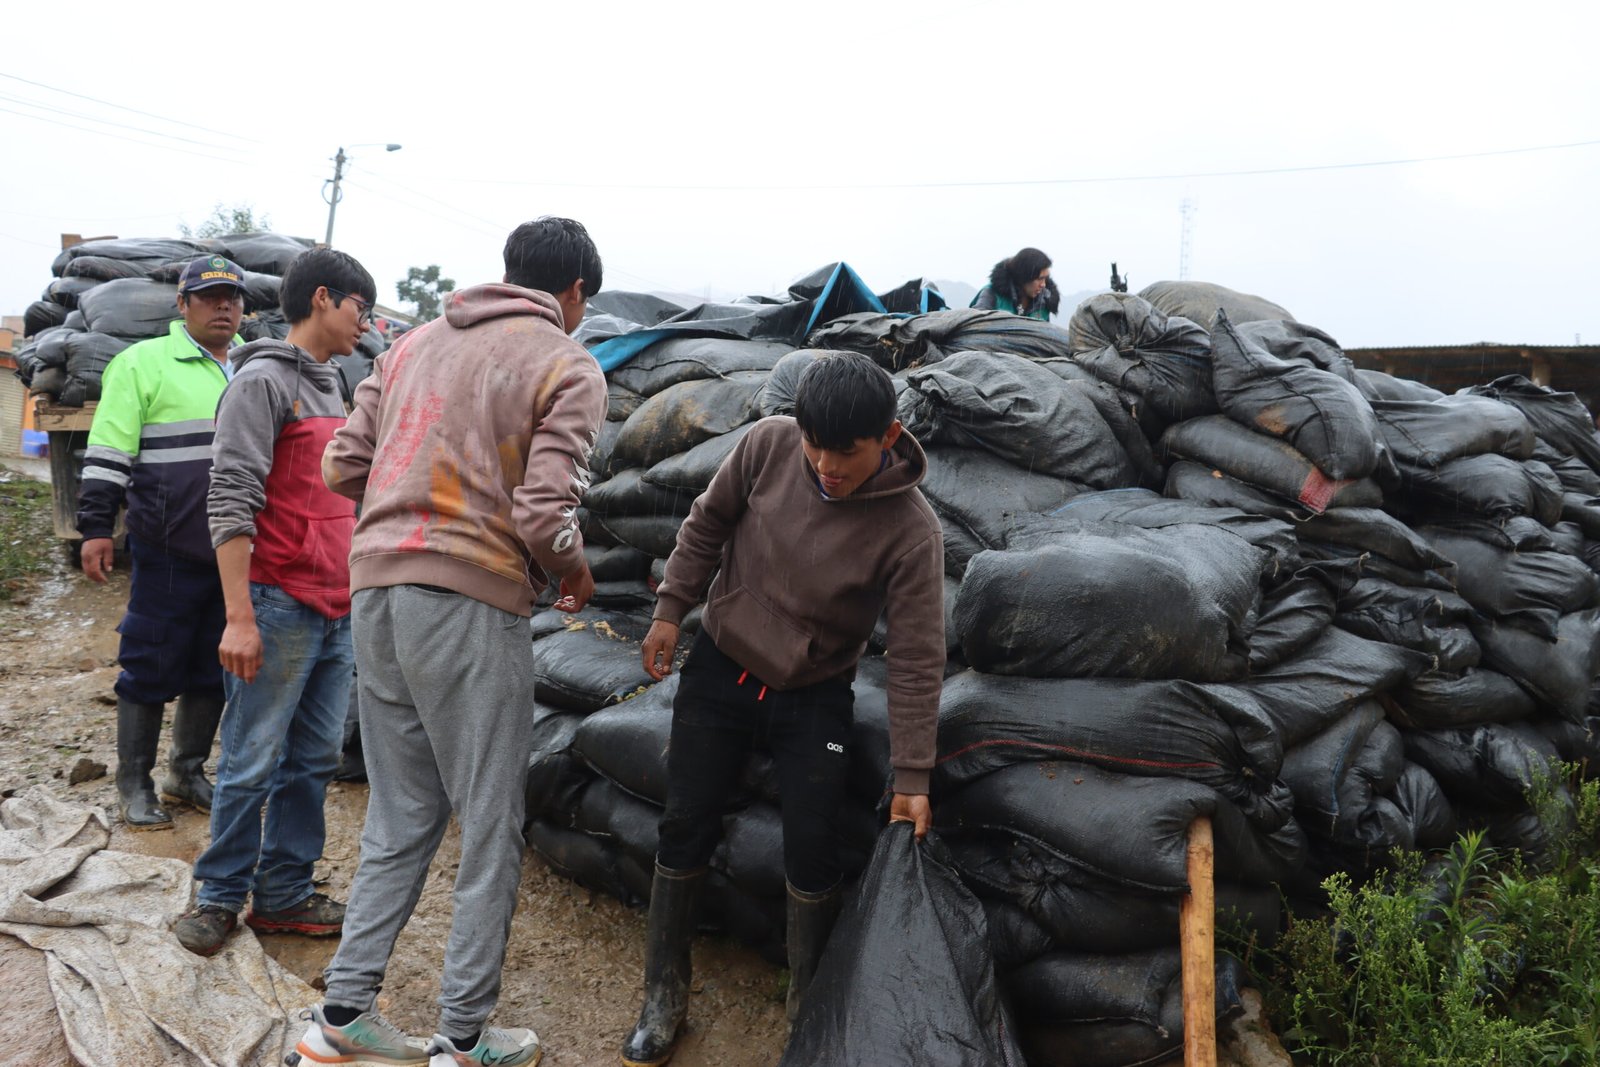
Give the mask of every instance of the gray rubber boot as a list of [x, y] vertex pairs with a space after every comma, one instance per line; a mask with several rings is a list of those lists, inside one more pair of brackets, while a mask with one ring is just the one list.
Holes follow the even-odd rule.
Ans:
[[691, 971], [690, 949], [694, 909], [707, 870], [675, 871], [656, 865], [653, 879], [648, 917], [645, 971], [645, 997], [638, 1022], [623, 1044], [621, 1060], [626, 1067], [655, 1067], [670, 1060], [686, 1017]]
[[802, 1001], [815, 975], [822, 954], [839, 912], [840, 896], [838, 887], [821, 893], [803, 893], [786, 882], [786, 949], [791, 974], [786, 1003], [786, 1014], [791, 1025], [797, 1018]]
[[170, 803], [186, 803], [204, 813], [210, 813], [214, 788], [204, 773], [204, 765], [211, 752], [224, 706], [222, 694], [186, 693], [179, 697], [173, 719], [172, 740], [167, 771], [160, 785], [160, 798]]
[[155, 764], [164, 706], [134, 703], [119, 696], [117, 706], [117, 747], [118, 763], [116, 777], [120, 814], [130, 830], [142, 831], [172, 828], [171, 816], [159, 806], [150, 774]]

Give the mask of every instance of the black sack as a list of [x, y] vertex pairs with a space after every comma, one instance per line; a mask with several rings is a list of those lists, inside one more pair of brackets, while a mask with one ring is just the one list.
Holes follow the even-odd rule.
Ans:
[[1556, 641], [1549, 641], [1519, 628], [1486, 620], [1474, 626], [1474, 632], [1482, 649], [1484, 665], [1512, 677], [1540, 703], [1560, 717], [1576, 723], [1585, 719], [1591, 683], [1600, 672], [1600, 609], [1590, 609], [1565, 615], [1558, 623]]
[[934, 791], [941, 797], [999, 768], [1019, 763], [1069, 758], [1127, 774], [1184, 777], [1209, 785], [1240, 809], [1255, 825], [1274, 830], [1289, 819], [1293, 802], [1277, 780], [1284, 755], [1271, 721], [1253, 698], [1228, 686], [1203, 686], [1181, 681], [1150, 682], [1103, 678], [1059, 679], [1016, 678], [966, 671], [946, 680], [941, 694], [938, 731], [940, 751], [933, 770]]
[[[1143, 952], [1108, 954], [1049, 953], [1008, 975], [1004, 986], [1014, 1002], [1023, 1044], [1031, 1067], [1140, 1067], [1182, 1059], [1184, 1021], [1180, 949], [1174, 946]], [[1234, 1017], [1244, 1010], [1240, 992], [1245, 980], [1244, 968], [1233, 956], [1218, 952], [1215, 959], [1215, 1008], [1219, 1021]]]
[[1294, 530], [1287, 522], [1244, 509], [1167, 498], [1145, 489], [1124, 489], [1080, 494], [1051, 513], [1058, 518], [1074, 520], [1114, 522], [1149, 530], [1192, 524], [1219, 527], [1270, 553], [1273, 571], [1294, 562], [1297, 548]]
[[755, 418], [754, 397], [766, 378], [763, 372], [741, 372], [726, 378], [685, 381], [668, 387], [652, 396], [626, 420], [612, 449], [610, 463], [613, 470], [650, 467], [667, 458], [687, 451], [701, 443], [731, 431]]
[[46, 300], [33, 302], [24, 312], [24, 338], [32, 338], [51, 328], [61, 326], [65, 321], [70, 309], [62, 305]]
[[1255, 320], [1234, 322], [1239, 334], [1264, 349], [1278, 359], [1303, 364], [1329, 372], [1352, 384], [1357, 384], [1356, 368], [1332, 336], [1315, 327], [1291, 320]]
[[1281, 360], [1240, 333], [1224, 312], [1219, 312], [1213, 334], [1213, 377], [1217, 400], [1223, 412], [1239, 423], [1286, 440], [1332, 480], [1361, 479], [1373, 474], [1379, 467], [1382, 447], [1378, 424], [1366, 399], [1353, 384], [1336, 374], [1296, 361]]
[[756, 424], [746, 423], [731, 431], [701, 442], [688, 450], [667, 458], [650, 467], [642, 476], [644, 482], [665, 489], [686, 491], [696, 496], [708, 488], [715, 475], [737, 444]]
[[225, 235], [219, 239], [224, 249], [224, 255], [246, 271], [282, 276], [295, 258], [314, 245], [314, 241], [263, 231]]
[[167, 336], [171, 321], [181, 318], [176, 302], [177, 286], [144, 279], [124, 279], [104, 283], [83, 294], [78, 305], [90, 331], [133, 340], [139, 340]]
[[982, 448], [1024, 469], [1105, 489], [1137, 485], [1140, 476], [1090, 399], [1046, 368], [1021, 357], [1000, 353], [960, 352], [932, 366], [907, 373], [907, 389], [899, 397], [898, 411], [901, 422], [923, 445], [944, 444]]
[[1562, 616], [1595, 604], [1600, 591], [1595, 574], [1581, 559], [1556, 550], [1511, 551], [1486, 543], [1470, 534], [1445, 527], [1423, 527], [1418, 530], [1436, 550], [1456, 563], [1456, 584], [1461, 597], [1488, 616], [1553, 641]]
[[969, 561], [953, 616], [966, 662], [981, 671], [1037, 677], [1109, 677], [1224, 681], [1244, 676], [1249, 635], [1245, 624], [1268, 559], [1267, 553], [1221, 528], [1193, 523], [1151, 531], [1115, 523], [1084, 523], [1037, 519], [1014, 532], [1005, 551], [980, 552]]
[[1357, 369], [1355, 383], [1370, 401], [1404, 401], [1429, 402], [1440, 399], [1446, 395], [1438, 390], [1414, 380], [1397, 377], [1381, 371], [1364, 369]]
[[1516, 407], [1483, 397], [1455, 395], [1428, 402], [1404, 401], [1375, 401], [1371, 406], [1386, 443], [1399, 461], [1430, 468], [1464, 456], [1495, 453], [1516, 459], [1532, 458], [1535, 445], [1534, 431], [1525, 416]]
[[1437, 729], [1470, 726], [1491, 722], [1510, 722], [1532, 716], [1537, 708], [1534, 698], [1510, 677], [1488, 668], [1469, 667], [1456, 673], [1439, 670], [1426, 672], [1397, 689], [1385, 699], [1389, 718], [1399, 726], [1411, 729]]
[[535, 699], [543, 704], [570, 711], [591, 712], [622, 701], [654, 684], [641, 663], [640, 644], [651, 622], [647, 614], [595, 613], [573, 616], [569, 628], [534, 641], [532, 646], [535, 676]]
[[1481, 654], [1468, 626], [1474, 615], [1473, 608], [1453, 592], [1403, 586], [1375, 575], [1363, 578], [1341, 596], [1335, 623], [1347, 631], [1372, 641], [1384, 642], [1433, 656], [1435, 671], [1454, 672], [1477, 666]]
[[1354, 584], [1359, 565], [1356, 561], [1313, 562], [1300, 568], [1264, 596], [1251, 634], [1248, 660], [1251, 673], [1267, 670], [1293, 655], [1321, 634], [1332, 622], [1337, 610], [1338, 599]]
[[927, 469], [919, 488], [944, 526], [947, 569], [958, 576], [976, 551], [1003, 547], [1011, 527], [1026, 514], [1047, 514], [1086, 489], [1079, 483], [1025, 469], [983, 449], [941, 445], [926, 446]]
[[1562, 485], [1550, 468], [1537, 460], [1521, 461], [1493, 453], [1454, 458], [1433, 469], [1400, 462], [1398, 483], [1388, 502], [1391, 509], [1405, 517], [1442, 518], [1483, 518], [1506, 519], [1527, 515], [1547, 526], [1560, 522], [1563, 504]]
[[1168, 317], [1141, 297], [1107, 292], [1081, 304], [1068, 323], [1073, 360], [1100, 380], [1138, 395], [1163, 421], [1176, 421], [1218, 411], [1212, 383], [1211, 340], [1200, 326], [1185, 317]]
[[935, 840], [918, 844], [909, 825], [897, 822], [884, 829], [867, 868], [837, 921], [778, 1067], [986, 1067], [1025, 1067], [996, 985], [983, 907], [945, 862]]
[[676, 384], [691, 381], [725, 377], [740, 372], [769, 372], [793, 347], [783, 343], [714, 337], [668, 337], [649, 346], [610, 373], [609, 380], [617, 385], [648, 397]]
[[1160, 445], [1169, 458], [1187, 459], [1219, 471], [1290, 502], [1296, 502], [1310, 511], [1319, 513], [1331, 507], [1349, 506], [1378, 507], [1384, 500], [1377, 483], [1368, 478], [1349, 480], [1328, 478], [1312, 461], [1284, 440], [1252, 430], [1221, 414], [1192, 419], [1172, 426], [1161, 436]]
[[1494, 398], [1515, 407], [1525, 415], [1539, 437], [1560, 452], [1580, 459], [1593, 470], [1600, 472], [1600, 440], [1596, 440], [1594, 420], [1581, 400], [1573, 393], [1556, 391], [1536, 384], [1521, 375], [1507, 375], [1484, 385], [1470, 387], [1463, 391], [1469, 394]]
[[1262, 297], [1237, 291], [1214, 283], [1191, 281], [1168, 281], [1155, 282], [1145, 287], [1138, 295], [1152, 304], [1157, 310], [1166, 315], [1184, 317], [1210, 332], [1219, 310], [1224, 311], [1235, 324], [1265, 320], [1294, 321], [1294, 316], [1286, 309]]
[[1356, 704], [1389, 691], [1432, 666], [1433, 658], [1389, 643], [1365, 640], [1333, 625], [1291, 659], [1236, 685], [1254, 697], [1274, 722], [1277, 732], [1286, 749], [1324, 729]]

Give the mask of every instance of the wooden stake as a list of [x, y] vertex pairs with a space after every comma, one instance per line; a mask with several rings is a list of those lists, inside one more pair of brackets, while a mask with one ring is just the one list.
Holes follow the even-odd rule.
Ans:
[[1211, 821], [1201, 816], [1191, 826], [1188, 838], [1187, 857], [1187, 876], [1190, 893], [1180, 902], [1180, 934], [1184, 1028], [1184, 1067], [1216, 1067], [1214, 846]]

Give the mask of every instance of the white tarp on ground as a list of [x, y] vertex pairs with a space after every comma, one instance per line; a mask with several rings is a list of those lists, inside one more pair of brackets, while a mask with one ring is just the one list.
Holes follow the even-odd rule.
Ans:
[[182, 1067], [276, 1067], [300, 1036], [294, 1013], [320, 999], [314, 991], [267, 956], [248, 928], [241, 928], [215, 957], [206, 960], [183, 949], [169, 928], [173, 918], [189, 906], [193, 889], [190, 867], [182, 861], [109, 851], [110, 829], [101, 810], [62, 801], [40, 786], [0, 804], [0, 930], [44, 952], [52, 991], [71, 1052], [84, 1067], [160, 1064]]

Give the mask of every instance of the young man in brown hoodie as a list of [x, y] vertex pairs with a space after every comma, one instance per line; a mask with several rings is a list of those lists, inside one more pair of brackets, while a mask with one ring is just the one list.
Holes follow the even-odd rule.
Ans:
[[939, 523], [917, 487], [927, 468], [923, 450], [897, 420], [894, 385], [885, 371], [859, 353], [829, 353], [807, 369], [798, 386], [794, 415], [763, 419], [740, 441], [680, 529], [643, 648], [644, 668], [658, 680], [669, 674], [683, 616], [710, 590], [702, 627], [683, 666], [669, 745], [668, 788], [649, 907], [645, 998], [638, 1023], [623, 1043], [622, 1062], [630, 1067], [651, 1067], [669, 1060], [685, 1018], [694, 902], [721, 831], [725, 801], [750, 748], [759, 742], [771, 750], [778, 766], [787, 883], [787, 948], [791, 971], [789, 1017], [794, 1018], [831, 928], [841, 876], [831, 819], [844, 800], [855, 668], [878, 617], [887, 609], [890, 736], [894, 780], [890, 819], [914, 822], [920, 838], [932, 819], [927, 795], [944, 664], [942, 535]]
[[[569, 337], [601, 283], [601, 260], [585, 229], [573, 220], [546, 218], [518, 227], [506, 242], [504, 281], [451, 293], [443, 317], [403, 335], [357, 389], [353, 413], [322, 456], [326, 486], [361, 503], [350, 563], [360, 720], [370, 791], [358, 870], [352, 885], [340, 948], [325, 971], [326, 1003], [305, 1013], [311, 1024], [297, 1049], [306, 1063], [374, 1062], [452, 1067], [536, 1064], [543, 1052], [533, 1030], [486, 1027], [497, 998], [521, 869], [525, 774], [533, 740], [534, 670], [527, 620], [536, 597], [551, 580], [560, 582], [560, 609], [578, 611], [594, 591], [574, 513], [591, 476], [586, 465], [606, 409], [606, 381], [592, 355]], [[427, 1047], [384, 1021], [373, 1006], [397, 937], [412, 913], [453, 810], [461, 826], [462, 846], [441, 983], [439, 1029]]]

